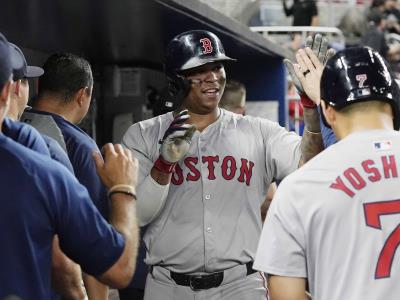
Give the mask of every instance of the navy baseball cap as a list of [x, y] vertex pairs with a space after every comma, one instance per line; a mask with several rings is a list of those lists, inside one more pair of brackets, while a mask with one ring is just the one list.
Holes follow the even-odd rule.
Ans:
[[0, 33], [0, 89], [2, 89], [5, 83], [9, 80], [14, 69], [18, 69], [22, 68], [23, 64], [23, 60], [11, 50], [11, 46], [3, 34]]
[[27, 65], [27, 63], [25, 57], [23, 53], [19, 47], [12, 43], [9, 43], [12, 51], [14, 55], [19, 56], [22, 61], [23, 62], [22, 67], [14, 69], [13, 70], [13, 80], [15, 81], [20, 79], [27, 78], [38, 77], [44, 74], [44, 70], [42, 68], [35, 66], [31, 66]]

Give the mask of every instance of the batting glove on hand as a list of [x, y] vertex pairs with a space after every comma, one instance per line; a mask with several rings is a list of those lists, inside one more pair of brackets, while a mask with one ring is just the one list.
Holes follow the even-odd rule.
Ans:
[[[328, 59], [334, 55], [337, 52], [332, 48], [328, 50], [328, 40], [320, 34], [316, 34], [313, 38], [312, 36], [307, 37], [306, 42], [305, 48], [310, 48], [318, 59], [322, 65], [325, 65]], [[295, 67], [293, 63], [288, 59], [284, 59], [284, 63], [289, 74], [299, 94], [304, 94], [306, 93], [301, 82], [300, 81], [294, 69]]]
[[163, 108], [169, 111], [175, 110], [179, 108], [188, 94], [191, 88], [191, 81], [186, 79], [181, 76], [175, 76], [171, 77], [168, 77], [168, 86], [161, 91], [160, 98]]
[[321, 64], [325, 65], [328, 59], [332, 57], [336, 52], [333, 48], [328, 49], [328, 41], [326, 37], [324, 37], [320, 34], [316, 34], [314, 38], [312, 36], [308, 36], [306, 40], [306, 44], [305, 46], [306, 48], [310, 48], [318, 58], [321, 63]]
[[159, 143], [161, 144], [160, 152], [160, 156], [155, 165], [156, 168], [165, 173], [170, 173], [174, 172], [174, 168], [177, 162], [183, 158], [186, 154], [190, 148], [191, 140], [196, 129], [195, 125], [185, 124], [183, 123], [189, 119], [188, 110], [184, 110], [177, 114], [166, 131], [162, 139]]

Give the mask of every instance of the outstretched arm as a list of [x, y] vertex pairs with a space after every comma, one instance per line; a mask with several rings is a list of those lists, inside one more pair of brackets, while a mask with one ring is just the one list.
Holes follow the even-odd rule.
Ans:
[[301, 145], [301, 150], [302, 154], [300, 162], [300, 166], [305, 163], [319, 153], [324, 149], [322, 137], [319, 120], [319, 114], [317, 108], [308, 108], [304, 107], [303, 115], [305, 126], [302, 138]]
[[328, 41], [319, 34], [316, 34], [315, 37], [308, 37], [306, 41], [306, 48], [298, 50], [296, 57], [297, 63], [293, 64], [291, 61], [286, 59], [284, 62], [300, 95], [304, 110], [304, 118], [305, 128], [301, 144], [302, 154], [301, 165], [306, 162], [324, 149], [321, 132], [320, 123], [320, 116], [317, 107], [320, 102], [320, 93], [319, 84], [325, 62], [336, 53], [331, 49], [328, 50]]
[[128, 285], [133, 275], [135, 268], [139, 242], [139, 234], [138, 225], [136, 217], [136, 188], [138, 168], [138, 161], [133, 157], [128, 149], [123, 149], [121, 145], [106, 144], [103, 148], [105, 157], [104, 162], [99, 154], [94, 155], [97, 171], [104, 184], [109, 190], [109, 195], [111, 199], [111, 209], [109, 219], [110, 224], [125, 238], [125, 246], [123, 252], [117, 261], [105, 272], [97, 277], [100, 281], [108, 285], [118, 288], [122, 288]]
[[[300, 95], [304, 110], [303, 114], [305, 127], [302, 139], [301, 146], [302, 156], [300, 164], [303, 164], [316, 155], [324, 149], [323, 144], [319, 119], [320, 118], [317, 106], [320, 100], [319, 93], [319, 85], [320, 77], [322, 73], [323, 65], [319, 62], [318, 58], [310, 48], [306, 48], [305, 50], [301, 49], [297, 52], [296, 57], [298, 64], [294, 66], [294, 71], [304, 91], [304, 93]], [[309, 54], [313, 58], [313, 62], [310, 58]]]

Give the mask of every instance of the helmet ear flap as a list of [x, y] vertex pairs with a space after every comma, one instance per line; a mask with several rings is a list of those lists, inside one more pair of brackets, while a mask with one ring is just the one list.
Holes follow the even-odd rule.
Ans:
[[188, 94], [190, 90], [191, 86], [191, 81], [182, 76], [177, 74], [171, 74], [171, 73], [167, 75], [167, 85], [165, 89], [161, 93], [160, 97], [162, 105], [164, 108], [170, 111], [174, 110], [180, 107]]

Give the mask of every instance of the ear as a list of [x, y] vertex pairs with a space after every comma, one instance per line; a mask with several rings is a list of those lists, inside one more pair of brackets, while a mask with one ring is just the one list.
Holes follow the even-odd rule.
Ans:
[[87, 96], [88, 91], [88, 87], [83, 87], [77, 91], [75, 95], [76, 95], [76, 100], [79, 106], [81, 107], [85, 104], [85, 100]]
[[324, 115], [326, 121], [332, 128], [332, 126], [336, 120], [336, 111], [331, 107], [333, 106], [326, 105], [326, 102], [322, 100], [320, 103], [322, 110], [322, 112]]
[[21, 80], [16, 80], [18, 81], [14, 81], [14, 88], [13, 93], [17, 95], [18, 97], [20, 94], [21, 84]]
[[11, 80], [8, 80], [4, 85], [4, 86], [0, 93], [0, 110], [3, 110], [8, 108], [10, 100], [10, 95], [12, 91], [12, 87], [13, 85]]

